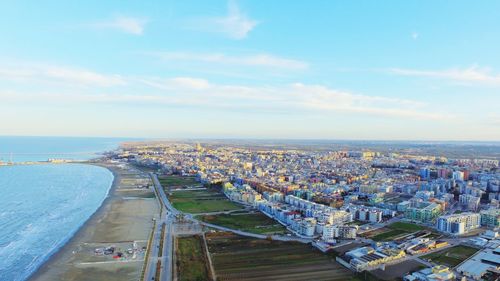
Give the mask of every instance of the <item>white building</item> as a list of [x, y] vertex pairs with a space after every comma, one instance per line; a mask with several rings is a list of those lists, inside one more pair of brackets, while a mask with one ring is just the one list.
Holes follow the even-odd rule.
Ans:
[[436, 228], [441, 231], [452, 234], [459, 235], [469, 232], [469, 231], [480, 227], [481, 219], [480, 214], [474, 213], [460, 213], [462, 214], [457, 214], [442, 216], [438, 217], [437, 222]]
[[355, 239], [356, 237], [357, 228], [356, 226], [334, 225], [328, 224], [323, 227], [323, 232], [322, 239], [326, 241], [330, 241], [336, 238], [351, 239]]

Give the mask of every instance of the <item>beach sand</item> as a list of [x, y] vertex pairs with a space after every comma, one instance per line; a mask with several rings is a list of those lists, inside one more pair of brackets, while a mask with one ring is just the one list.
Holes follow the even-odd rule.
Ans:
[[[152, 218], [158, 219], [159, 210], [158, 203], [151, 189], [137, 189], [137, 185], [147, 184], [150, 180], [148, 175], [129, 167], [123, 168], [111, 163], [96, 163], [96, 165], [105, 167], [112, 171], [115, 177], [109, 195], [98, 210], [77, 232], [69, 242], [54, 255], [31, 276], [29, 280], [43, 281], [66, 280], [73, 280], [77, 281], [84, 280], [94, 281], [101, 280], [139, 280], [143, 266], [145, 249], [153, 224]], [[123, 253], [124, 258], [113, 258], [114, 255], [94, 254], [97, 248], [103, 249], [110, 246], [116, 247], [115, 256], [118, 251]]]

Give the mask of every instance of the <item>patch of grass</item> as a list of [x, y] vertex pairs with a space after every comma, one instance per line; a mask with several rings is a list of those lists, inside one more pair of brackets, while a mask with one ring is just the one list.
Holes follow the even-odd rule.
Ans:
[[186, 177], [175, 175], [171, 175], [167, 176], [163, 176], [159, 177], [159, 180], [162, 186], [166, 187], [171, 186], [184, 186], [197, 185], [201, 185], [196, 179], [195, 177]]
[[372, 237], [372, 240], [377, 241], [385, 241], [392, 240], [392, 239], [405, 234], [407, 234], [409, 233], [404, 231], [398, 230], [389, 230], [391, 231], [384, 232], [376, 235]]
[[401, 236], [426, 229], [426, 228], [419, 225], [403, 222], [395, 222], [382, 229], [381, 228], [382, 232], [376, 234], [372, 237], [371, 238], [375, 241], [387, 241], [392, 240]]
[[437, 263], [446, 265], [450, 267], [454, 267], [461, 263], [464, 260], [471, 256], [478, 251], [478, 249], [471, 247], [461, 245], [455, 246], [447, 249], [426, 255], [421, 258], [431, 260]]
[[179, 210], [184, 212], [191, 213], [201, 213], [225, 211], [242, 209], [243, 206], [232, 202], [227, 199], [224, 195], [219, 192], [212, 190], [192, 190], [188, 191], [175, 191], [168, 197], [174, 207]]
[[285, 233], [285, 227], [280, 224], [276, 221], [260, 213], [250, 214], [232, 214], [223, 214], [211, 216], [210, 215], [202, 216], [200, 220], [210, 223], [226, 227], [240, 230], [260, 234], [266, 234]]
[[205, 253], [202, 244], [203, 242], [201, 236], [193, 236], [191, 237], [181, 237], [177, 239], [177, 245], [178, 247], [176, 252], [177, 256], [177, 261], [176, 261], [179, 280], [184, 281], [188, 281], [197, 280], [201, 281], [205, 280], [209, 280], [209, 276], [208, 271], [206, 266], [207, 262], [205, 258]]
[[387, 227], [395, 230], [399, 230], [409, 232], [414, 232], [422, 230], [426, 229], [425, 228], [425, 227], [415, 224], [404, 222], [396, 222], [389, 225]]

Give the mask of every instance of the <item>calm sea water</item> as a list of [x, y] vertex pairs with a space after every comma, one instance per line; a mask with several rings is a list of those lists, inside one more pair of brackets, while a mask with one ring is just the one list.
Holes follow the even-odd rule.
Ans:
[[[0, 166], [0, 281], [25, 280], [53, 254], [69, 240], [79, 228], [99, 207], [107, 195], [113, 180], [113, 174], [105, 168], [83, 164], [43, 164], [39, 165]], [[50, 158], [79, 159], [88, 159], [98, 156], [99, 152], [115, 149], [123, 139], [19, 137], [0, 137], [0, 160], [9, 161], [11, 152], [14, 162], [31, 161], [44, 161]]]
[[84, 160], [98, 157], [100, 153], [111, 150], [116, 149], [120, 143], [128, 139], [112, 138], [96, 138], [64, 137], [16, 137], [0, 136], [0, 161], [8, 162], [12, 159], [13, 162], [35, 161], [45, 161], [51, 158], [78, 160]]

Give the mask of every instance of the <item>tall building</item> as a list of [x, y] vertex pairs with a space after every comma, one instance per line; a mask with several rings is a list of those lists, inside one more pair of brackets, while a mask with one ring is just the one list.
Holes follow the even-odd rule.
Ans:
[[336, 238], [351, 239], [355, 239], [356, 237], [357, 227], [355, 226], [336, 225], [332, 225], [328, 224], [323, 227], [322, 239], [326, 241], [328, 241], [332, 240]]
[[495, 228], [500, 226], [500, 209], [496, 208], [492, 208], [490, 209], [481, 211], [480, 213], [481, 217], [481, 225], [488, 227]]
[[442, 206], [433, 202], [418, 202], [415, 206], [409, 207], [405, 210], [405, 218], [413, 221], [417, 221], [425, 223], [431, 222], [441, 214], [442, 210]]
[[471, 211], [476, 211], [479, 207], [480, 202], [480, 198], [469, 194], [461, 194], [459, 197], [459, 204]]
[[481, 218], [480, 214], [474, 213], [464, 213], [460, 214], [456, 214], [444, 216], [440, 216], [437, 220], [436, 228], [441, 231], [452, 234], [459, 235], [469, 232], [469, 231], [480, 227], [481, 223]]
[[431, 172], [429, 168], [423, 168], [421, 169], [420, 170], [419, 174], [421, 178], [421, 179], [425, 179], [426, 180], [430, 179], [430, 172]]
[[452, 175], [453, 180], [464, 181], [464, 172], [460, 171], [454, 171]]

